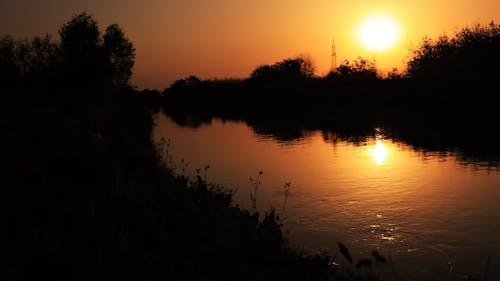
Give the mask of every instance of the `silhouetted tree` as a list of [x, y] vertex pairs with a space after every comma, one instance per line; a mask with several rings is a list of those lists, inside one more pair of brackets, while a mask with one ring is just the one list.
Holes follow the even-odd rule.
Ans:
[[58, 49], [57, 44], [51, 41], [51, 37], [47, 35], [43, 37], [35, 37], [32, 41], [24, 40], [15, 41], [12, 37], [7, 35], [0, 39], [0, 69], [1, 77], [10, 85], [20, 82], [31, 84], [40, 82], [47, 83], [48, 79], [52, 79], [58, 53]]
[[180, 92], [184, 91], [188, 89], [191, 89], [200, 85], [201, 84], [201, 80], [197, 77], [193, 75], [191, 75], [185, 78], [176, 80], [170, 87], [169, 90], [172, 92]]
[[11, 87], [15, 85], [25, 87], [44, 87], [49, 85], [52, 89], [60, 86], [69, 87], [89, 87], [114, 85], [123, 86], [127, 85], [132, 75], [132, 70], [135, 60], [135, 49], [123, 30], [116, 24], [110, 25], [102, 37], [97, 22], [88, 14], [84, 12], [74, 16], [59, 29], [60, 43], [53, 42], [51, 36], [36, 37], [31, 40], [15, 40], [12, 36], [6, 35], [0, 39], [0, 77], [2, 87]]
[[373, 80], [377, 79], [377, 70], [374, 63], [370, 61], [360, 57], [359, 57], [351, 63], [346, 59], [336, 70], [336, 72], [331, 72], [328, 76], [333, 77], [338, 76], [344, 79], [367, 80]]
[[125, 35], [124, 31], [116, 24], [108, 26], [103, 37], [105, 51], [108, 57], [111, 68], [112, 82], [116, 85], [127, 85], [132, 75], [132, 71], [135, 61], [135, 49], [133, 45]]
[[272, 66], [268, 65], [263, 65], [258, 67], [251, 73], [250, 78], [250, 79], [259, 80], [263, 80], [267, 78], [272, 78], [272, 77], [274, 74], [274, 70]]
[[439, 78], [439, 80], [460, 80], [479, 79], [483, 80], [496, 79], [500, 62], [500, 25], [491, 22], [488, 26], [479, 25], [464, 28], [451, 38], [444, 35], [435, 40], [424, 38], [418, 47], [412, 50], [412, 56], [407, 65], [408, 75], [414, 78]]
[[61, 39], [60, 45], [64, 63], [66, 75], [69, 76], [69, 81], [73, 85], [78, 82], [89, 85], [90, 84], [102, 83], [109, 80], [110, 72], [108, 60], [106, 54], [102, 45], [102, 41], [98, 25], [91, 15], [84, 12], [74, 16], [69, 22], [63, 25], [59, 31]]
[[30, 43], [30, 54], [28, 60], [24, 63], [29, 66], [29, 71], [25, 77], [32, 83], [48, 83], [52, 80], [56, 79], [56, 70], [59, 58], [59, 48], [57, 44], [53, 42], [51, 36], [47, 34], [45, 37], [35, 37]]
[[61, 46], [64, 55], [71, 59], [83, 60], [84, 58], [98, 49], [101, 41], [100, 37], [100, 33], [97, 22], [87, 13], [84, 12], [77, 15], [73, 16], [71, 20], [63, 25], [59, 30], [59, 34], [61, 38]]
[[300, 57], [286, 59], [282, 61], [276, 63], [272, 65], [263, 65], [258, 67], [251, 73], [250, 78], [251, 81], [268, 82], [290, 82], [294, 81], [301, 80], [313, 77], [314, 73], [314, 67], [311, 59], [305, 56], [298, 56]]
[[9, 86], [13, 84], [18, 79], [20, 74], [18, 67], [16, 63], [15, 55], [16, 43], [10, 35], [6, 35], [0, 39], [0, 81], [2, 81], [0, 86]]
[[402, 79], [404, 76], [405, 75], [396, 68], [392, 68], [392, 70], [387, 73], [387, 79], [391, 80], [395, 80]]

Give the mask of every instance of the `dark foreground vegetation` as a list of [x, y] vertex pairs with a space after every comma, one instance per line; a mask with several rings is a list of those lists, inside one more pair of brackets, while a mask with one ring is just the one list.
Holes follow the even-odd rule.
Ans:
[[383, 128], [385, 136], [406, 142], [418, 149], [434, 151], [451, 151], [468, 161], [472, 160], [482, 164], [497, 166], [500, 155], [498, 121], [498, 101], [500, 90], [500, 67], [500, 26], [492, 22], [485, 26], [480, 25], [464, 28], [452, 37], [443, 36], [435, 40], [426, 38], [414, 49], [404, 71], [393, 71], [381, 78], [373, 62], [360, 58], [352, 62], [345, 62], [325, 77], [314, 76], [313, 66], [307, 58], [299, 57], [259, 67], [252, 72], [249, 78], [238, 80], [201, 80], [194, 76], [177, 81], [164, 91], [164, 108], [167, 114], [180, 124], [194, 126], [209, 121], [214, 117], [226, 120], [240, 120], [248, 123], [258, 133], [269, 135], [284, 141], [302, 137], [305, 131], [318, 130], [324, 131], [325, 135], [334, 134], [348, 140], [358, 140], [374, 133], [374, 128]]
[[[135, 49], [118, 25], [110, 25], [102, 36], [92, 16], [84, 13], [75, 16], [60, 29], [60, 42], [54, 42], [49, 36], [28, 41], [17, 41], [7, 36], [0, 40], [1, 117], [2, 193], [0, 204], [4, 215], [1, 247], [4, 260], [0, 279], [5, 280], [327, 280], [332, 276], [339, 280], [353, 277], [346, 267], [332, 266], [333, 258], [327, 255], [306, 256], [288, 247], [275, 213], [260, 214], [240, 209], [232, 203], [231, 191], [207, 183], [199, 176], [193, 179], [174, 175], [163, 163], [150, 139], [153, 126], [152, 113], [160, 109], [154, 106], [159, 98], [154, 91], [136, 92], [128, 84], [135, 57]], [[340, 253], [337, 258], [348, 264], [354, 263], [346, 247], [340, 244]], [[361, 267], [367, 268], [372, 265], [365, 260]], [[381, 257], [374, 254], [374, 263]]]

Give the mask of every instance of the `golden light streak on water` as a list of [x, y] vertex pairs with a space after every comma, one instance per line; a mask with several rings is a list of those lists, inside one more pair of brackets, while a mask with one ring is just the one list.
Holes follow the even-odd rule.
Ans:
[[375, 162], [378, 166], [382, 165], [385, 159], [388, 152], [386, 148], [381, 139], [377, 139], [374, 147], [372, 150], [372, 152]]

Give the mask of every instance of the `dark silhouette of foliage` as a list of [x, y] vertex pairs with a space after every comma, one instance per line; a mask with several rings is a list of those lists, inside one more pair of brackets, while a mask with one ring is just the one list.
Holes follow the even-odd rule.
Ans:
[[375, 66], [375, 63], [363, 58], [359, 57], [351, 63], [347, 59], [338, 67], [335, 72], [329, 72], [329, 78], [333, 78], [337, 76], [342, 79], [347, 80], [363, 81], [370, 80], [374, 80], [378, 78], [377, 74], [377, 70]]
[[480, 79], [484, 81], [495, 78], [500, 60], [500, 54], [498, 51], [500, 48], [500, 25], [491, 22], [488, 26], [479, 25], [464, 28], [453, 37], [449, 37], [444, 35], [435, 40], [428, 38], [424, 38], [418, 47], [412, 51], [412, 56], [408, 63], [407, 67], [408, 75], [414, 78], [438, 78], [441, 80], [475, 80]]
[[405, 74], [400, 72], [397, 68], [396, 68], [391, 69], [387, 74], [387, 79], [390, 80], [400, 80], [404, 78], [405, 76]]
[[345, 259], [351, 263], [353, 263], [353, 260], [348, 249], [345, 245], [340, 242], [338, 242], [338, 245], [340, 253], [345, 257]]
[[61, 40], [61, 47], [64, 54], [73, 59], [81, 60], [88, 56], [88, 53], [96, 50], [99, 46], [101, 42], [100, 33], [97, 21], [89, 14], [85, 12], [83, 12], [72, 17], [70, 21], [66, 23], [60, 28], [59, 33]]
[[191, 75], [183, 79], [176, 80], [170, 87], [171, 91], [174, 92], [184, 91], [198, 87], [201, 83], [201, 80], [197, 77], [193, 75]]
[[68, 22], [62, 26], [59, 32], [61, 39], [61, 51], [65, 68], [69, 76], [69, 81], [71, 85], [77, 81], [87, 83], [100, 85], [111, 84], [118, 86], [127, 86], [132, 75], [132, 71], [135, 61], [135, 48], [119, 25], [115, 24], [108, 26], [105, 32], [102, 36], [97, 22], [92, 16], [84, 12], [75, 16]]
[[[53, 74], [57, 63], [57, 58], [59, 50], [57, 45], [52, 39], [50, 35], [46, 35], [45, 37], [35, 37], [31, 42], [31, 56], [29, 61], [24, 63], [30, 67], [29, 71], [33, 77], [42, 77], [48, 73]], [[46, 78], [54, 79], [54, 77], [48, 77]]]
[[127, 85], [131, 77], [133, 68], [135, 61], [135, 49], [121, 28], [117, 24], [113, 24], [108, 26], [104, 35], [103, 34], [104, 47], [107, 55], [110, 61], [112, 73], [112, 80], [114, 85]]
[[250, 80], [255, 82], [262, 83], [285, 82], [290, 82], [290, 83], [301, 80], [311, 78], [314, 76], [314, 67], [311, 59], [305, 56], [299, 56], [299, 57], [287, 59], [276, 63], [272, 65], [263, 65], [258, 67], [252, 72], [250, 76]]
[[90, 15], [84, 12], [74, 16], [59, 29], [60, 43], [53, 41], [49, 34], [42, 37], [36, 37], [31, 40], [16, 40], [8, 35], [0, 38], [0, 69], [1, 79], [6, 81], [1, 86], [14, 87], [12, 86], [29, 87], [35, 86], [54, 89], [73, 86], [92, 88], [111, 85], [118, 86], [127, 86], [132, 75], [132, 71], [135, 61], [135, 48], [123, 31], [117, 24], [110, 25], [102, 37], [97, 21]]
[[[6, 165], [3, 183], [5, 187], [0, 203], [6, 210], [5, 229], [0, 244], [4, 255], [9, 257], [2, 275], [7, 280], [223, 280], [328, 280], [329, 260], [304, 256], [288, 247], [274, 210], [260, 217], [232, 204], [232, 192], [206, 181], [199, 176], [194, 179], [176, 175], [164, 165], [155, 145], [151, 141], [153, 115], [161, 98], [157, 90], [136, 91], [131, 87], [124, 87], [131, 75], [134, 57], [134, 48], [117, 25], [112, 25], [101, 38], [96, 21], [89, 14], [83, 13], [74, 17], [60, 29], [61, 44], [53, 43], [48, 36], [31, 40], [17, 41], [7, 36], [0, 40], [0, 74], [12, 74], [10, 87], [1, 94], [8, 97], [2, 106], [0, 122], [6, 137], [0, 138], [1, 156]], [[239, 86], [242, 81], [203, 81], [193, 76], [178, 83], [180, 89], [211, 85], [214, 92]], [[48, 78], [48, 84], [41, 85], [43, 76]]]
[[59, 33], [61, 39], [60, 46], [63, 59], [64, 71], [67, 76], [67, 80], [70, 85], [80, 82], [82, 86], [91, 86], [94, 84], [102, 84], [109, 80], [110, 72], [110, 68], [106, 54], [102, 44], [102, 40], [101, 35], [97, 21], [88, 13], [84, 12], [74, 16], [60, 28]]
[[0, 39], [0, 67], [1, 79], [5, 79], [5, 83], [2, 83], [3, 86], [12, 86], [16, 84], [36, 84], [41, 86], [49, 81], [54, 79], [58, 53], [58, 45], [53, 42], [49, 34], [43, 37], [36, 37], [31, 40], [20, 40], [16, 41], [12, 37], [7, 35]]
[[18, 79], [20, 75], [20, 71], [16, 56], [16, 46], [17, 44], [11, 36], [7, 35], [0, 39], [0, 76], [1, 86], [6, 86], [6, 83], [14, 83]]

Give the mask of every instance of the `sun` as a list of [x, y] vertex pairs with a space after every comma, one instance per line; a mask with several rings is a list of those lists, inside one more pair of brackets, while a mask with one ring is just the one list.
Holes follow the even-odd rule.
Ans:
[[398, 22], [388, 15], [377, 14], [366, 17], [359, 25], [357, 31], [357, 38], [362, 46], [372, 51], [383, 51], [393, 48], [398, 41], [400, 36], [400, 30]]

